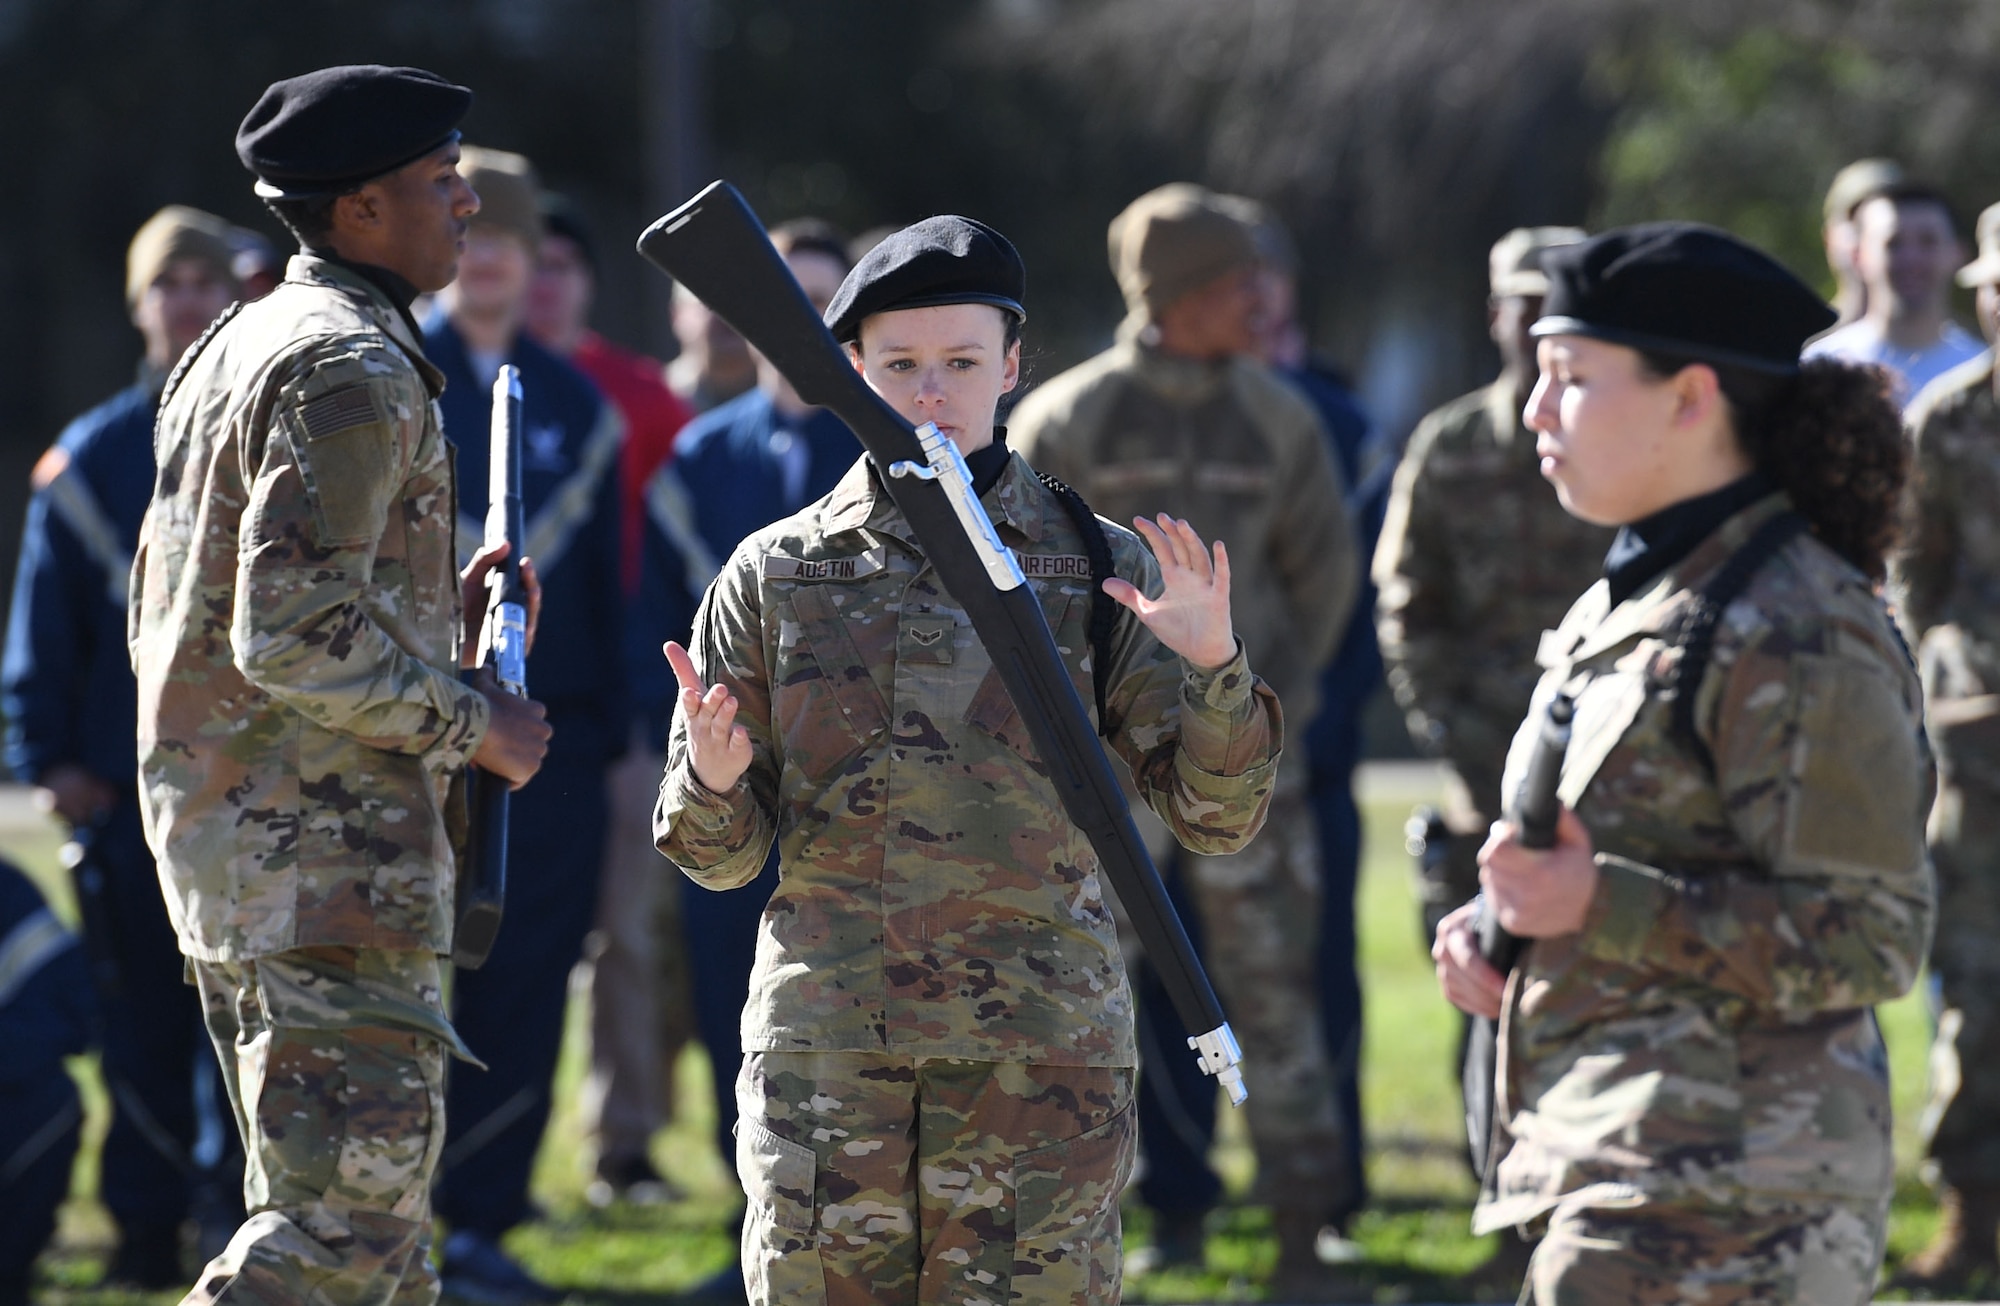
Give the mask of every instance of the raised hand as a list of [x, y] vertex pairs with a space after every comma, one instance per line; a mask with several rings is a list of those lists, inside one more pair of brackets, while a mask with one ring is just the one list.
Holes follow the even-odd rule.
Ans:
[[752, 751], [747, 729], [734, 723], [739, 701], [723, 686], [704, 686], [687, 650], [671, 640], [662, 647], [679, 684], [677, 711], [686, 720], [691, 766], [697, 779], [709, 790], [720, 793], [732, 789], [750, 764]]
[[1150, 599], [1129, 582], [1113, 577], [1103, 583], [1104, 592], [1130, 610], [1164, 644], [1192, 664], [1209, 671], [1224, 666], [1235, 656], [1236, 648], [1230, 612], [1230, 571], [1226, 547], [1218, 540], [1211, 551], [1187, 522], [1161, 513], [1155, 521], [1135, 517], [1134, 524], [1155, 555], [1162, 577], [1163, 589], [1159, 599]]

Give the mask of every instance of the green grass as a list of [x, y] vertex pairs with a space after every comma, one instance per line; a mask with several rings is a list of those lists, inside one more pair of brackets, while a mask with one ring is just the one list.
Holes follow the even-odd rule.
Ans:
[[[1364, 1094], [1374, 1204], [1350, 1231], [1369, 1256], [1357, 1272], [1384, 1301], [1474, 1301], [1462, 1278], [1491, 1251], [1493, 1240], [1472, 1238], [1467, 1227], [1474, 1189], [1459, 1160], [1461, 1123], [1452, 1066], [1453, 1018], [1438, 997], [1416, 919], [1400, 825], [1411, 804], [1433, 797], [1427, 772], [1399, 766], [1372, 770], [1363, 792], [1366, 842], [1359, 906], [1362, 966], [1367, 1006]], [[698, 1049], [687, 1052], [675, 1070], [680, 1107], [673, 1124], [655, 1140], [654, 1159], [688, 1198], [664, 1207], [595, 1210], [583, 1199], [590, 1157], [575, 1111], [582, 1025], [573, 1006], [554, 1119], [537, 1166], [533, 1190], [549, 1218], [511, 1234], [508, 1245], [535, 1272], [589, 1303], [663, 1302], [731, 1262], [734, 1181], [713, 1145], [707, 1068]], [[1931, 1195], [1917, 1177], [1915, 1124], [1924, 1099], [1928, 1017], [1914, 995], [1882, 1011], [1894, 1069], [1899, 1182], [1889, 1242], [1891, 1265], [1926, 1242], [1936, 1221]], [[75, 1065], [90, 1104], [89, 1134], [55, 1247], [44, 1262], [45, 1300], [54, 1303], [174, 1302], [179, 1295], [129, 1296], [93, 1290], [109, 1248], [110, 1225], [94, 1199], [94, 1152], [106, 1115], [91, 1063]], [[1205, 1272], [1156, 1273], [1127, 1283], [1127, 1300], [1138, 1302], [1255, 1301], [1276, 1253], [1263, 1211], [1231, 1205], [1213, 1219]], [[1241, 1117], [1225, 1109], [1215, 1161], [1232, 1193], [1241, 1196], [1251, 1179], [1251, 1161]], [[33, 832], [0, 842], [0, 848], [53, 880], [53, 837]], [[1128, 1246], [1144, 1245], [1151, 1225], [1144, 1210], [1127, 1210]]]

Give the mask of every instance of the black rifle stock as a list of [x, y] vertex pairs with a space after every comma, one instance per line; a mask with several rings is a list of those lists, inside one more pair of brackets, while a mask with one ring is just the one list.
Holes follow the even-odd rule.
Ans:
[[1069, 817], [1088, 836], [1187, 1028], [1204, 1032], [1189, 1039], [1204, 1071], [1217, 1077], [1237, 1104], [1244, 1100], [1240, 1049], [1132, 820], [1129, 809], [1047, 626], [1040, 604], [976, 498], [961, 454], [933, 425], [914, 428], [865, 384], [770, 242], [763, 226], [733, 187], [719, 180], [652, 225], [637, 242], [641, 253], [733, 326], [783, 373], [804, 401], [834, 411], [859, 438], [944, 584], [965, 609], [1021, 716]]
[[[493, 389], [488, 505], [484, 541], [487, 546], [505, 540], [511, 546], [506, 558], [487, 575], [488, 603], [480, 638], [480, 668], [491, 670], [503, 691], [525, 697], [526, 627], [526, 593], [518, 567], [525, 536], [521, 498], [522, 389], [517, 368], [507, 364], [501, 368]], [[502, 921], [507, 883], [511, 789], [504, 777], [476, 768], [471, 774], [471, 829], [466, 867], [459, 878], [452, 960], [456, 966], [477, 970], [489, 956]]]
[[[1561, 806], [1558, 791], [1563, 762], [1571, 736], [1574, 702], [1567, 694], [1559, 694], [1548, 704], [1508, 820], [1518, 828], [1518, 841], [1526, 848], [1544, 850], [1554, 847]], [[1462, 1079], [1468, 1138], [1474, 1169], [1483, 1182], [1489, 1165], [1496, 1111], [1498, 1021], [1476, 1018], [1469, 1033]], [[1490, 903], [1482, 899], [1478, 919], [1480, 954], [1504, 976], [1514, 969], [1525, 943], [1502, 928]]]

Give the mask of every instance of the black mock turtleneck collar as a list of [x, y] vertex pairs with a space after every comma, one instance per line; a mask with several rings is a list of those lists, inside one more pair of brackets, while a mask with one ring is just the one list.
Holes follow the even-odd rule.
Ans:
[[1611, 605], [1615, 607], [1682, 559], [1728, 519], [1778, 488], [1763, 472], [1755, 471], [1714, 491], [1678, 502], [1619, 530], [1606, 557], [1603, 572], [1609, 584]]
[[340, 266], [361, 276], [377, 288], [395, 305], [415, 336], [421, 339], [421, 329], [411, 311], [411, 307], [421, 293], [415, 285], [399, 274], [387, 268], [346, 258], [329, 249], [310, 248], [306, 251], [320, 259]]
[[1006, 427], [996, 425], [992, 442], [974, 451], [965, 457], [972, 478], [975, 494], [980, 497], [990, 491], [1000, 478], [1010, 460], [1010, 453], [1006, 444]]

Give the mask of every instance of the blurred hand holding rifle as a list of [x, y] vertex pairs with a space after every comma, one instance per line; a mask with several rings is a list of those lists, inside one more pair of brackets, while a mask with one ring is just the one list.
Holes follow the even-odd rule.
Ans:
[[[487, 609], [480, 635], [476, 677], [489, 672], [502, 691], [524, 699], [528, 630], [528, 594], [520, 568], [524, 531], [521, 485], [522, 389], [517, 367], [503, 365], [493, 385], [488, 506], [484, 545], [509, 544], [508, 554], [487, 573]], [[476, 969], [489, 957], [500, 926], [506, 895], [511, 783], [491, 770], [475, 769], [471, 774], [471, 827], [467, 855], [458, 879], [452, 961], [461, 968]]]
[[[1542, 851], [1555, 847], [1561, 806], [1558, 790], [1574, 717], [1574, 701], [1568, 694], [1554, 696], [1544, 715], [1509, 818], [1523, 847]], [[1496, 1119], [1499, 1021], [1478, 1016], [1469, 1032], [1462, 1081], [1468, 1139], [1475, 1172], [1483, 1184], [1491, 1167]], [[1490, 901], [1481, 900], [1478, 921], [1481, 956], [1505, 977], [1512, 971], [1524, 948], [1524, 941], [1503, 929]]]

